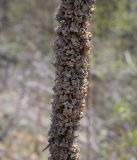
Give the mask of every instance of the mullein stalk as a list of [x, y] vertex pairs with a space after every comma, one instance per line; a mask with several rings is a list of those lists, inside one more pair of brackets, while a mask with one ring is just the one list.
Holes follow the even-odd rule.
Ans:
[[59, 22], [59, 26], [56, 30], [56, 35], [54, 43], [55, 57], [56, 57], [55, 64], [55, 71], [56, 69], [54, 86], [53, 88], [54, 92], [52, 106], [51, 124], [49, 132], [49, 147], [50, 155], [49, 160], [79, 160], [79, 150], [77, 146], [76, 142], [78, 135], [78, 130], [80, 125], [80, 121], [83, 116], [83, 112], [86, 105], [86, 99], [88, 83], [88, 55], [91, 49], [91, 34], [88, 30], [89, 25], [91, 16], [94, 10], [94, 0], [61, 0], [60, 6], [58, 10], [58, 14], [56, 16], [57, 21]]

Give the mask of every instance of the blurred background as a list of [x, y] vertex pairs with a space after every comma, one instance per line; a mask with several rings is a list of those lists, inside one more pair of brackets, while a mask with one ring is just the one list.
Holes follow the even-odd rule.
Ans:
[[[48, 133], [50, 122], [52, 88], [54, 81], [54, 68], [52, 64], [54, 61], [54, 54], [52, 49], [52, 45], [54, 36], [54, 29], [57, 24], [55, 20], [55, 16], [59, 1], [55, 0], [0, 0], [0, 160], [46, 160], [49, 154], [48, 150], [42, 153], [41, 150], [47, 145]], [[78, 143], [80, 147], [81, 160], [137, 160], [137, 70], [137, 0], [97, 0], [96, 5], [96, 11], [91, 19], [92, 24], [90, 29], [93, 35], [92, 40], [92, 52], [90, 58], [90, 81], [89, 95], [87, 99], [87, 107], [85, 111], [85, 116], [82, 121]]]

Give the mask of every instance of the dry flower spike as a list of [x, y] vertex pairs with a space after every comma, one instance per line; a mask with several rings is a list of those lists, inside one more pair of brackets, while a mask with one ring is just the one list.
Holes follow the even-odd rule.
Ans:
[[91, 48], [90, 45], [91, 35], [88, 31], [88, 26], [90, 21], [90, 17], [94, 10], [95, 9], [94, 4], [94, 0], [62, 0], [56, 18], [60, 25], [56, 30], [56, 37], [54, 42], [54, 46], [56, 58], [55, 64], [56, 74], [55, 83], [53, 88], [54, 92], [52, 106], [52, 120], [49, 132], [49, 147], [50, 155], [49, 160], [79, 160], [79, 151], [77, 146], [75, 143], [76, 139], [78, 136], [77, 130], [78, 130], [80, 124], [80, 120], [83, 116], [83, 110], [86, 105], [85, 100], [87, 93], [87, 89], [88, 81], [87, 83], [88, 71], [88, 54]]

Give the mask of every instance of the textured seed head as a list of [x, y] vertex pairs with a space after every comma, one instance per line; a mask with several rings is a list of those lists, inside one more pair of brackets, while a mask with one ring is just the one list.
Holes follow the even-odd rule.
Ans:
[[52, 121], [51, 128], [49, 132], [49, 143], [51, 144], [49, 148], [51, 156], [48, 160], [79, 160], [79, 156], [77, 147], [75, 144], [76, 139], [78, 136], [77, 131], [80, 125], [80, 120], [83, 116], [83, 110], [86, 104], [85, 100], [87, 93], [87, 89], [88, 81], [87, 83], [88, 69], [88, 54], [91, 48], [90, 46], [91, 34], [87, 30], [90, 20], [90, 16], [95, 9], [94, 4], [94, 0], [61, 0], [61, 4], [58, 10], [58, 14], [57, 14], [56, 18], [60, 25], [56, 30], [56, 37], [54, 41], [55, 61], [55, 82], [53, 88], [54, 92], [52, 104]]

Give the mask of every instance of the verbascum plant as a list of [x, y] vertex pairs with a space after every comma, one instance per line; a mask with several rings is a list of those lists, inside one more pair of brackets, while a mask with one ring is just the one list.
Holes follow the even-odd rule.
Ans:
[[91, 16], [95, 8], [94, 5], [94, 0], [61, 0], [60, 6], [56, 18], [59, 23], [59, 25], [56, 31], [56, 35], [54, 43], [55, 57], [56, 55], [55, 66], [56, 72], [55, 79], [55, 83], [53, 88], [54, 92], [52, 106], [52, 120], [49, 132], [49, 147], [50, 155], [49, 160], [79, 160], [79, 150], [77, 146], [76, 142], [78, 135], [78, 129], [80, 125], [80, 120], [83, 116], [84, 107], [86, 106], [86, 100], [88, 81], [87, 79], [88, 75], [88, 55], [91, 49], [91, 33], [87, 31], [89, 25]]

